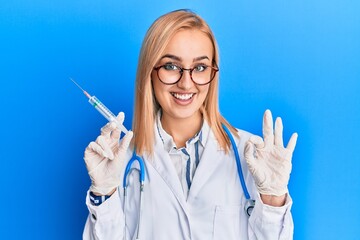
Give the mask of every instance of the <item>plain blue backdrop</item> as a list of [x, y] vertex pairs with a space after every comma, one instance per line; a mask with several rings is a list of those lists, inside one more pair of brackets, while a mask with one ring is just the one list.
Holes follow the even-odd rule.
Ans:
[[283, 117], [285, 142], [295, 130], [299, 137], [293, 160], [290, 188], [294, 203], [292, 211], [295, 223], [295, 239], [360, 239], [360, 159], [359, 155], [360, 91], [360, 2], [345, 0], [239, 1], [199, 1], [195, 0], [171, 1], [102, 1], [0, 0], [0, 100], [1, 104], [0, 173], [1, 210], [0, 215], [0, 239], [80, 239], [87, 214], [85, 195], [90, 183], [83, 160], [83, 152], [88, 143], [97, 137], [99, 130], [106, 122], [88, 103], [86, 99], [68, 78], [72, 77], [115, 112], [124, 111], [127, 117], [125, 124], [130, 129], [131, 123], [135, 75], [140, 45], [147, 29], [156, 18], [165, 13], [178, 8], [189, 8], [200, 14], [212, 28], [220, 46], [220, 105], [222, 113], [233, 125], [260, 135], [264, 109], [271, 109], [274, 115]]

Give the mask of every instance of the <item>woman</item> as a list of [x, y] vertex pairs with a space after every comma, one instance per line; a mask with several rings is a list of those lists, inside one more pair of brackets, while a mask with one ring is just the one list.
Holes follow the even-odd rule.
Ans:
[[[292, 239], [293, 231], [293, 224], [290, 210], [292, 201], [288, 193], [287, 186], [291, 169], [291, 160], [297, 137], [296, 132], [291, 138], [286, 149], [283, 145], [281, 119], [277, 117], [274, 132], [272, 116], [269, 110], [265, 111], [263, 123], [264, 139], [233, 127], [220, 115], [218, 107], [218, 67], [219, 59], [217, 45], [213, 34], [207, 24], [198, 15], [186, 10], [179, 10], [163, 15], [155, 21], [146, 34], [139, 58], [136, 87], [136, 99], [133, 126], [134, 133], [130, 131], [120, 140], [120, 131], [113, 122], [103, 127], [100, 136], [86, 148], [84, 158], [92, 183], [86, 201], [90, 213], [83, 234], [83, 239], [153, 239], [158, 240], [179, 239]], [[134, 150], [144, 159], [146, 172], [145, 186], [140, 208], [139, 184], [137, 171], [129, 175], [127, 195], [125, 199], [123, 188], [118, 188], [123, 178], [125, 165], [132, 156]], [[233, 149], [229, 137], [221, 125], [230, 129], [240, 156], [245, 181], [251, 196], [256, 200], [250, 218], [244, 210], [246, 199], [240, 183]], [[125, 115], [120, 113], [117, 120], [122, 123]]]

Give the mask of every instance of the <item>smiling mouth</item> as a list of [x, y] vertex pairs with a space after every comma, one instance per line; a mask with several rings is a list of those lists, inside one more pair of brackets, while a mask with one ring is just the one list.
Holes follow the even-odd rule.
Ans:
[[195, 95], [194, 93], [184, 94], [175, 93], [171, 93], [171, 95], [177, 99], [184, 101], [189, 100]]

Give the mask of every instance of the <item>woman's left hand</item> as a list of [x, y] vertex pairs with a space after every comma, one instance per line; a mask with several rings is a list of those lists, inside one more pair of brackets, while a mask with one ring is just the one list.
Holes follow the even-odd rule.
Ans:
[[282, 134], [283, 130], [283, 125], [280, 117], [277, 118], [275, 122], [275, 128], [273, 132], [273, 118], [270, 110], [266, 110], [263, 119], [263, 139], [259, 136], [254, 135], [250, 137], [245, 146], [245, 157], [250, 171], [254, 178], [258, 190], [264, 200], [263, 196], [269, 197], [271, 196], [276, 199], [276, 197], [284, 196], [288, 191], [287, 187], [292, 166], [291, 162], [292, 156], [296, 143], [298, 137], [297, 133], [293, 133], [286, 148], [284, 147]]

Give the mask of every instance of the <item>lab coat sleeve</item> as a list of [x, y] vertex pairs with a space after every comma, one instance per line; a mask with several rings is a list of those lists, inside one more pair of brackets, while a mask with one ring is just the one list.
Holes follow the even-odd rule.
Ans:
[[285, 240], [289, 240], [293, 239], [294, 226], [291, 212], [292, 200], [288, 192], [287, 196], [286, 201], [284, 206], [280, 207], [274, 207], [263, 203], [258, 192], [253, 178], [247, 166], [244, 155], [244, 148], [246, 142], [252, 134], [238, 129], [240, 136], [240, 141], [238, 144], [238, 148], [241, 155], [241, 159], [244, 172], [245, 181], [251, 196], [254, 198], [256, 202], [253, 210], [248, 220], [248, 239], [253, 240], [274, 239]]
[[92, 205], [89, 199], [89, 192], [87, 193], [86, 200], [86, 204], [88, 208], [89, 214], [85, 226], [83, 233], [83, 240], [103, 240], [122, 239], [125, 227], [124, 226], [124, 217], [119, 196], [118, 191], [117, 191], [112, 194], [112, 196], [100, 205], [96, 206]]
[[249, 239], [270, 239], [289, 240], [293, 239], [293, 232], [294, 226], [291, 213], [290, 211], [292, 203], [292, 200], [289, 194], [287, 196], [286, 202], [284, 206], [280, 207], [275, 207], [267, 205], [262, 202], [259, 194], [257, 194], [256, 203], [250, 218], [249, 219], [248, 229]]

